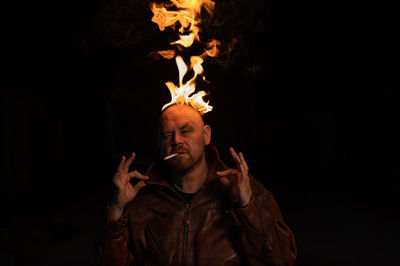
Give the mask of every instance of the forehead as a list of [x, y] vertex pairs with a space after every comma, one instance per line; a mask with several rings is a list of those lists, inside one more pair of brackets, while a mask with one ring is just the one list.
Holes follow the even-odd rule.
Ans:
[[163, 112], [160, 119], [161, 125], [164, 128], [169, 127], [180, 126], [184, 124], [187, 124], [202, 125], [202, 119], [199, 113], [191, 107], [186, 105], [175, 105], [177, 106], [172, 106]]

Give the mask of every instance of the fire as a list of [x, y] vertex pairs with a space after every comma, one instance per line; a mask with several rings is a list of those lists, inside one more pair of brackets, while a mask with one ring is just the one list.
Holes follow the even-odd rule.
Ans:
[[181, 56], [177, 55], [177, 51], [173, 50], [158, 51], [157, 53], [162, 57], [168, 59], [175, 58], [179, 73], [179, 87], [172, 82], [165, 82], [171, 94], [171, 101], [167, 104], [163, 106], [162, 110], [173, 104], [186, 104], [190, 105], [200, 112], [201, 115], [212, 110], [213, 107], [204, 101], [203, 97], [206, 96], [206, 92], [200, 91], [194, 94], [196, 87], [196, 80], [199, 75], [205, 80], [203, 73], [204, 71], [202, 64], [207, 56], [215, 57], [219, 54], [218, 46], [221, 43], [217, 40], [211, 40], [207, 42], [202, 42], [199, 36], [201, 20], [201, 11], [205, 10], [209, 15], [213, 14], [215, 3], [211, 0], [170, 0], [170, 2], [156, 3], [151, 3], [150, 7], [154, 15], [152, 21], [156, 23], [161, 31], [164, 31], [168, 26], [175, 30], [178, 25], [179, 39], [169, 44], [175, 45], [180, 51], [191, 46], [195, 41], [204, 44], [204, 49], [202, 54], [190, 57], [190, 68], [194, 74], [185, 84], [183, 80], [188, 71], [188, 67]]
[[185, 104], [190, 105], [198, 111], [202, 115], [207, 112], [211, 111], [213, 107], [203, 100], [203, 98], [206, 94], [203, 90], [193, 95], [190, 95], [195, 92], [196, 78], [203, 73], [203, 69], [202, 65], [203, 59], [198, 56], [191, 56], [191, 68], [194, 72], [194, 76], [189, 80], [183, 84], [183, 79], [188, 70], [187, 66], [181, 57], [177, 55], [176, 60], [179, 72], [179, 88], [172, 82], [166, 82], [166, 86], [169, 88], [171, 96], [171, 101], [162, 107], [162, 110], [166, 109], [169, 106], [175, 104]]

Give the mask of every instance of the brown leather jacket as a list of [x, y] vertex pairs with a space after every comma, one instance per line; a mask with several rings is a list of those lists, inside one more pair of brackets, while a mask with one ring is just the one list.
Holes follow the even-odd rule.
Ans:
[[272, 195], [255, 179], [251, 176], [251, 183], [253, 195], [248, 205], [243, 208], [236, 207], [228, 196], [223, 184], [219, 182], [216, 172], [227, 169], [220, 159], [214, 146], [208, 145], [206, 149], [206, 156], [209, 167], [209, 172], [206, 184], [195, 195], [189, 203], [185, 203], [182, 196], [171, 185], [166, 178], [166, 173], [158, 162], [149, 167], [147, 174], [150, 178], [147, 186], [142, 189], [133, 201], [127, 204], [126, 209], [122, 217], [115, 222], [107, 221], [100, 247], [100, 259], [102, 265], [254, 265], [293, 265], [297, 254], [296, 246], [293, 234], [285, 223], [278, 207]]

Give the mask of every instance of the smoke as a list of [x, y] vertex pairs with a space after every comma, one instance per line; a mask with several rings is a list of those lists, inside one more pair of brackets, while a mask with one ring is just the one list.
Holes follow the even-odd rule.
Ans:
[[148, 1], [138, 0], [107, 0], [102, 2], [101, 6], [96, 13], [96, 35], [98, 39], [110, 42], [117, 48], [131, 46], [145, 41], [151, 38], [152, 32], [154, 32], [153, 27], [149, 22], [149, 18], [151, 18]]

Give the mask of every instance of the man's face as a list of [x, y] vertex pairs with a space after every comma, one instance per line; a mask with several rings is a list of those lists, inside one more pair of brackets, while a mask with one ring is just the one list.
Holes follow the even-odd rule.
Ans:
[[160, 128], [159, 141], [161, 153], [164, 156], [174, 153], [178, 153], [178, 156], [168, 160], [166, 162], [175, 172], [185, 172], [189, 170], [204, 159], [204, 151], [205, 145], [209, 144], [211, 136], [211, 130], [209, 126], [205, 126], [199, 113], [190, 106], [186, 105], [174, 105], [165, 110], [161, 116], [160, 121]]

